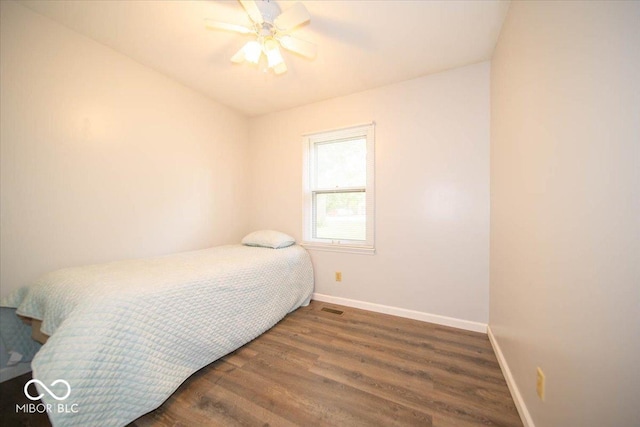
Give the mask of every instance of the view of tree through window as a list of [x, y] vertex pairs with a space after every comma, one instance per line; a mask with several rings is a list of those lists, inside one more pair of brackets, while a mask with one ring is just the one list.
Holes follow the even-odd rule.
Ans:
[[315, 185], [316, 189], [313, 202], [314, 218], [314, 238], [342, 240], [366, 240], [366, 191], [367, 153], [366, 138], [359, 138], [315, 144]]

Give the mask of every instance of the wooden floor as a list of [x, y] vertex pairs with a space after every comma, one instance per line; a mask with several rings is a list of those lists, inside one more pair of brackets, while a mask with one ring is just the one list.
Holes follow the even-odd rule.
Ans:
[[[314, 301], [307, 307], [298, 309], [269, 331], [238, 350], [202, 369], [185, 382], [161, 407], [131, 423], [129, 427], [206, 426], [522, 426], [493, 351], [486, 335]], [[343, 314], [328, 313], [324, 308], [341, 310]]]

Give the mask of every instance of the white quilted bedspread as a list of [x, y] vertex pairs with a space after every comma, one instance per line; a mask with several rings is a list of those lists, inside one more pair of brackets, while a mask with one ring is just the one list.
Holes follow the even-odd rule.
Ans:
[[66, 390], [63, 384], [51, 385], [56, 379], [68, 381], [71, 391], [70, 396], [62, 402], [38, 386], [44, 403], [52, 405], [48, 415], [55, 426], [122, 426], [161, 405], [184, 380], [197, 370], [250, 341], [272, 327], [289, 312], [308, 302], [313, 290], [313, 272], [309, 256], [304, 249], [296, 245], [281, 250], [232, 245], [156, 258], [125, 261], [59, 270], [43, 276], [32, 286], [18, 290], [3, 301], [2, 306], [17, 307], [17, 314], [43, 320], [42, 331], [51, 336], [32, 361], [33, 375], [61, 398]]

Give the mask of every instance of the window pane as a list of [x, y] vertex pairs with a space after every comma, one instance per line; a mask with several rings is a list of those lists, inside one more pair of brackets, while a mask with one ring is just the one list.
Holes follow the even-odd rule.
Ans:
[[314, 238], [330, 239], [337, 240], [366, 240], [366, 192], [348, 192], [344, 193], [319, 193], [314, 196]]
[[356, 187], [362, 187], [366, 186], [366, 138], [359, 138], [355, 139], [315, 144], [316, 154], [316, 188], [326, 189], [333, 188]]

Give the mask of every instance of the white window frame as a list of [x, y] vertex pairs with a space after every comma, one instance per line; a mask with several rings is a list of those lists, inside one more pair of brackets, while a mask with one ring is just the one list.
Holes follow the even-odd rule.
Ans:
[[[308, 249], [365, 254], [375, 254], [375, 194], [374, 190], [375, 178], [375, 123], [367, 124], [308, 134], [303, 136], [303, 151], [304, 155], [303, 164], [303, 240], [302, 245]], [[366, 241], [322, 239], [313, 237], [313, 224], [314, 218], [313, 201], [314, 195], [350, 191], [366, 191]], [[366, 140], [366, 169], [367, 181], [365, 187], [357, 187], [326, 189], [317, 188], [314, 181], [315, 173], [315, 148], [317, 144], [356, 138], [363, 136]]]

